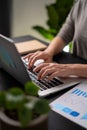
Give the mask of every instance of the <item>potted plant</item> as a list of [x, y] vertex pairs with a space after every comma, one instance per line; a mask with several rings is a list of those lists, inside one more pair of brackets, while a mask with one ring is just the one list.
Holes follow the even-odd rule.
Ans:
[[[48, 18], [46, 22], [47, 28], [43, 27], [44, 26], [36, 25], [32, 27], [32, 28], [38, 32], [38, 33], [42, 35], [42, 37], [43, 37], [49, 42], [55, 37], [64, 23], [69, 12], [74, 2], [74, 0], [55, 0], [55, 2], [45, 6], [47, 13]], [[72, 48], [72, 42], [70, 42], [69, 45], [69, 52], [71, 52]]]
[[38, 98], [37, 93], [38, 95], [38, 88], [31, 82], [29, 82], [24, 85], [24, 90], [23, 90], [18, 87], [14, 87], [9, 89], [5, 91], [0, 92], [0, 122], [1, 130], [7, 130], [5, 129], [14, 130], [37, 130], [47, 130], [47, 120], [48, 112], [50, 111], [50, 107], [47, 101], [48, 100]]
[[50, 41], [51, 40], [55, 37], [62, 26], [71, 8], [74, 2], [74, 0], [55, 0], [55, 2], [45, 6], [47, 13], [48, 18], [46, 22], [46, 24], [48, 27], [46, 28], [39, 25], [36, 25], [32, 27], [32, 28], [42, 35], [44, 38]]

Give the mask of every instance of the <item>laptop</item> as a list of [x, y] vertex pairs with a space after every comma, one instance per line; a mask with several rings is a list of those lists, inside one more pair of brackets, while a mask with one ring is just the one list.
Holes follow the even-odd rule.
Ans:
[[0, 62], [4, 70], [6, 71], [17, 80], [22, 84], [24, 85], [27, 82], [31, 80], [33, 83], [39, 87], [38, 95], [41, 97], [45, 97], [49, 95], [62, 90], [73, 86], [74, 85], [75, 85], [85, 80], [84, 78], [79, 78], [75, 76], [70, 77], [66, 78], [59, 78], [55, 77], [55, 78], [48, 82], [46, 78], [42, 80], [37, 80], [37, 74], [32, 71], [33, 70], [29, 70], [28, 71], [26, 62], [24, 62], [23, 58], [22, 58], [14, 44], [14, 41], [13, 40], [2, 35], [0, 35]]

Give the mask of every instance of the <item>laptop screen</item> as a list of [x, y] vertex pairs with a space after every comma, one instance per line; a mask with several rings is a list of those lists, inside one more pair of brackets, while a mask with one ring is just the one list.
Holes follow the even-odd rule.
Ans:
[[6, 37], [2, 35], [0, 35], [0, 61], [1, 65], [3, 68], [5, 70], [10, 74], [21, 83], [24, 84], [30, 80], [29, 76], [25, 67], [22, 61], [21, 62], [21, 57], [18, 52], [15, 46], [14, 47], [14, 42]]

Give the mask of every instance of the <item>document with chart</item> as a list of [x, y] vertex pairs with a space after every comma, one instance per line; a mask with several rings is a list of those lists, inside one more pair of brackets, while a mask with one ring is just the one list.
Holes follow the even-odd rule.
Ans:
[[65, 94], [58, 98], [50, 104], [51, 107], [53, 111], [54, 111], [67, 118], [81, 126], [87, 129], [87, 81], [84, 81], [84, 82], [78, 85], [72, 89], [65, 93]]

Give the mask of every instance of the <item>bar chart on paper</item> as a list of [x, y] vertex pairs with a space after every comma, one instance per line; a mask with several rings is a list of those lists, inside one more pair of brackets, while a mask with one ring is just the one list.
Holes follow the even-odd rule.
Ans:
[[83, 91], [79, 89], [76, 89], [72, 91], [72, 94], [74, 94], [78, 96], [82, 96], [86, 98], [87, 98], [87, 92]]
[[53, 111], [54, 111], [71, 120], [81, 126], [87, 129], [87, 81], [84, 82], [78, 85], [72, 89], [67, 92], [63, 95], [51, 103], [50, 105]]

